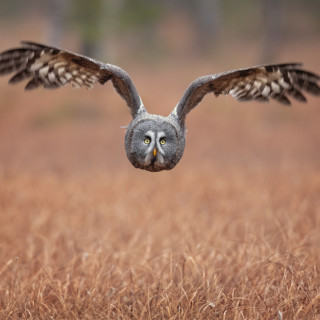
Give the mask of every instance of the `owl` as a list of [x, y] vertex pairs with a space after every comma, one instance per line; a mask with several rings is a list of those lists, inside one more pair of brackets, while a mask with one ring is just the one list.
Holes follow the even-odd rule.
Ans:
[[199, 77], [188, 86], [181, 99], [170, 114], [166, 117], [148, 113], [128, 73], [116, 65], [99, 62], [88, 57], [65, 50], [32, 42], [22, 42], [22, 46], [2, 52], [0, 56], [0, 75], [15, 73], [9, 81], [10, 85], [28, 79], [25, 89], [31, 90], [41, 86], [45, 88], [57, 88], [70, 84], [76, 88], [84, 87], [91, 88], [98, 82], [103, 85], [110, 80], [118, 94], [125, 100], [133, 119], [127, 128], [125, 136], [125, 148], [128, 159], [134, 167], [153, 172], [173, 169], [181, 158], [185, 148], [186, 117], [189, 112], [198, 105], [207, 93], [212, 93], [216, 96], [229, 94], [240, 101], [254, 100], [268, 102], [270, 98], [286, 105], [290, 105], [289, 96], [303, 102], [307, 101], [302, 91], [320, 96], [320, 88], [317, 83], [320, 79], [318, 75], [301, 68], [301, 64], [293, 63], [262, 65]]

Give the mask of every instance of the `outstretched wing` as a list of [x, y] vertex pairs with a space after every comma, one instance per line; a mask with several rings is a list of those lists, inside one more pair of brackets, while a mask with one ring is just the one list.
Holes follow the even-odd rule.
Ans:
[[172, 113], [177, 116], [183, 124], [186, 116], [203, 98], [206, 94], [212, 92], [217, 96], [221, 94], [225, 95], [229, 94], [238, 100], [243, 101], [255, 100], [268, 102], [270, 98], [274, 99], [283, 104], [290, 105], [288, 95], [300, 101], [305, 102], [306, 98], [301, 92], [302, 90], [315, 95], [320, 95], [320, 89], [316, 82], [320, 80], [318, 75], [304, 70], [300, 68], [301, 64], [286, 64], [263, 65], [250, 68], [235, 70], [218, 74], [205, 76], [198, 78], [190, 84], [176, 107]]
[[111, 80], [116, 90], [125, 101], [130, 109], [133, 118], [140, 112], [144, 111], [144, 107], [137, 91], [131, 79], [127, 73], [117, 66], [100, 62], [87, 57], [64, 50], [31, 42], [23, 42], [21, 47], [8, 50], [0, 54], [0, 76], [14, 72], [16, 74], [8, 81], [13, 84], [29, 78], [29, 81], [24, 89], [29, 90], [42, 86], [45, 88], [58, 88], [67, 84], [71, 84], [75, 89], [84, 86], [91, 89], [97, 82], [103, 84]]

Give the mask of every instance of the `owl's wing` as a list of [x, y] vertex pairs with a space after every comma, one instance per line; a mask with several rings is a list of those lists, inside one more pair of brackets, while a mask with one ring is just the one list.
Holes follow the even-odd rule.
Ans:
[[305, 102], [306, 98], [301, 92], [302, 90], [315, 95], [320, 95], [320, 89], [317, 83], [320, 79], [318, 75], [307, 71], [300, 68], [301, 64], [292, 63], [290, 64], [284, 64], [264, 65], [243, 69], [234, 70], [218, 74], [200, 77], [193, 81], [186, 90], [178, 104], [172, 113], [183, 123], [188, 112], [198, 105], [206, 94], [212, 92], [217, 96], [221, 94], [225, 95], [229, 94], [240, 101], [258, 100], [259, 101], [268, 102], [270, 98], [274, 99], [283, 104], [290, 105], [290, 102], [287, 96], [290, 96], [300, 101]]
[[133, 117], [145, 110], [138, 93], [129, 75], [122, 69], [117, 66], [110, 64], [106, 64], [92, 59], [88, 57], [73, 53], [65, 50], [31, 42], [22, 42], [22, 47], [11, 49], [4, 52], [0, 53], [0, 75], [16, 72], [14, 76], [8, 82], [13, 84], [29, 78], [29, 81], [24, 89], [29, 90], [42, 86], [45, 88], [58, 88], [70, 83], [73, 87], [78, 88], [82, 87], [91, 88], [98, 82], [103, 84], [111, 80], [115, 89], [126, 102]]

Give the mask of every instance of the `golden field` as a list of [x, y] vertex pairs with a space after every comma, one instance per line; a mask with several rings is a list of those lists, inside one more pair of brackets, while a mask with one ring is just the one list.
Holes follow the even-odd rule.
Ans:
[[[130, 116], [125, 105], [109, 85], [88, 91], [66, 88], [56, 91], [39, 90], [25, 93], [22, 85], [6, 86], [7, 78], [0, 79], [0, 319], [7, 319], [204, 319], [320, 319], [320, 99], [308, 96], [308, 104], [295, 103], [289, 108], [276, 104], [240, 103], [228, 97], [206, 97], [202, 104], [190, 114], [187, 120], [187, 146], [182, 160], [171, 172], [151, 173], [133, 168], [126, 158], [124, 147], [124, 129], [119, 127], [129, 124]], [[153, 113], [168, 114], [181, 96], [186, 86], [197, 76], [245, 66], [227, 60], [224, 64], [182, 61], [174, 64], [128, 64], [124, 66], [132, 76], [147, 108]], [[305, 67], [320, 73], [318, 54], [300, 47], [287, 49], [306, 62]], [[284, 53], [283, 61], [292, 59]]]

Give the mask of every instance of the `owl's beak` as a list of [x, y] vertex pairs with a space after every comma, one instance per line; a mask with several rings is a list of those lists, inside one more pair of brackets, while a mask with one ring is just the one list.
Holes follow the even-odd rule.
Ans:
[[154, 158], [156, 156], [157, 150], [158, 149], [154, 148], [153, 152]]

